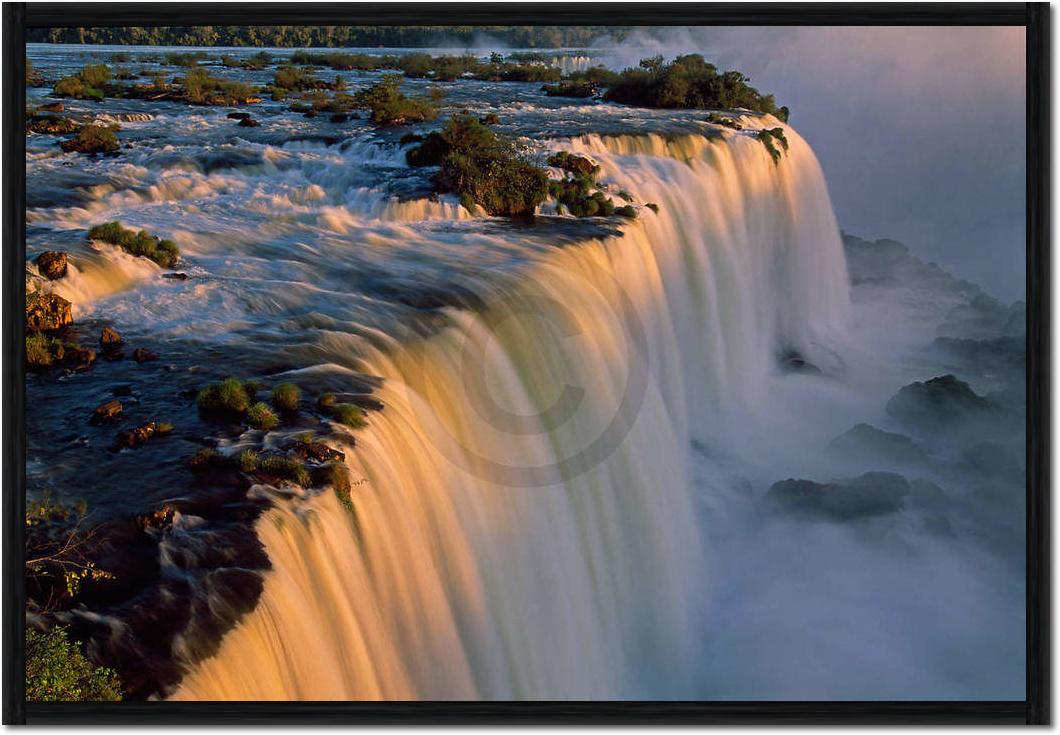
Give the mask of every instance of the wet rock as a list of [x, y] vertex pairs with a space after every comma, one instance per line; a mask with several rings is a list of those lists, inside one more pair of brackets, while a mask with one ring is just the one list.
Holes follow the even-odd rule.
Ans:
[[976, 394], [967, 383], [957, 379], [954, 375], [948, 374], [923, 382], [915, 382], [904, 387], [887, 403], [886, 411], [907, 424], [933, 429], [938, 429], [974, 421], [978, 422], [997, 414], [997, 407], [990, 401]]
[[169, 273], [163, 274], [163, 278], [174, 280], [178, 280], [183, 281], [188, 279], [188, 274], [181, 272], [175, 273]]
[[238, 124], [239, 127], [257, 127], [261, 124], [259, 122], [248, 116], [248, 117], [241, 119]]
[[818, 367], [807, 361], [801, 353], [793, 349], [789, 349], [782, 352], [778, 357], [778, 362], [782, 370], [793, 373], [814, 374], [821, 374], [822, 372]]
[[111, 424], [120, 422], [123, 417], [123, 406], [119, 400], [111, 400], [96, 407], [90, 420], [91, 424], [98, 425]]
[[123, 344], [123, 339], [117, 331], [110, 327], [104, 327], [101, 332], [100, 341], [100, 345], [105, 349], [109, 349], [116, 348]]
[[133, 353], [133, 359], [138, 363], [155, 360], [158, 358], [157, 354], [145, 348], [136, 348]]
[[336, 460], [341, 461], [345, 459], [345, 454], [330, 447], [322, 442], [311, 440], [296, 440], [285, 447], [289, 454], [303, 460], [308, 460], [316, 462], [326, 462]]
[[171, 432], [172, 427], [168, 424], [151, 421], [128, 431], [119, 432], [114, 447], [116, 450], [124, 448], [135, 448], [143, 445], [153, 438], [167, 434]]
[[844, 521], [879, 516], [896, 512], [903, 507], [904, 498], [911, 492], [908, 481], [899, 474], [884, 472], [870, 472], [854, 478], [832, 480], [828, 483], [819, 483], [802, 479], [789, 479], [775, 483], [767, 493], [766, 500], [773, 510], [799, 517], [823, 520]]
[[60, 101], [43, 105], [38, 108], [37, 107], [38, 111], [47, 112], [64, 112], [64, 103]]
[[54, 294], [36, 291], [27, 295], [26, 306], [26, 330], [30, 332], [55, 331], [73, 322], [70, 302]]
[[37, 115], [28, 119], [26, 123], [26, 131], [38, 134], [59, 135], [77, 133], [82, 129], [83, 125], [69, 118], [56, 115]]
[[330, 116], [330, 123], [342, 123], [347, 122], [350, 118], [349, 114], [345, 113], [335, 113]]
[[84, 370], [88, 368], [95, 362], [97, 355], [93, 349], [71, 344], [67, 344], [64, 348], [64, 353], [62, 357], [62, 363], [66, 366], [76, 371]]
[[494, 125], [500, 123], [500, 118], [498, 114], [490, 112], [479, 118], [480, 124], [485, 125]]
[[140, 516], [139, 521], [140, 527], [146, 530], [147, 528], [158, 529], [171, 524], [177, 509], [169, 504], [165, 504], [151, 513]]
[[926, 462], [928, 455], [913, 440], [902, 434], [884, 431], [864, 423], [853, 426], [849, 431], [832, 440], [829, 445], [829, 449], [851, 459], [863, 461], [881, 461], [896, 464], [907, 464]]
[[250, 119], [251, 117], [250, 113], [246, 112], [231, 112], [226, 115], [227, 119], [242, 120]]
[[56, 251], [45, 251], [38, 256], [35, 262], [40, 273], [46, 278], [50, 280], [56, 280], [62, 278], [67, 274], [68, 261], [66, 252]]
[[303, 116], [307, 118], [314, 118], [318, 116], [318, 111], [311, 109], [303, 113]]

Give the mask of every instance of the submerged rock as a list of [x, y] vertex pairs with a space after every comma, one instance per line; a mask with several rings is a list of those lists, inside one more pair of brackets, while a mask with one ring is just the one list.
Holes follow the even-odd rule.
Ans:
[[90, 421], [96, 425], [100, 425], [119, 422], [123, 417], [123, 406], [119, 400], [111, 400], [97, 407], [94, 411]]
[[249, 112], [241, 112], [237, 111], [235, 112], [230, 112], [225, 116], [229, 119], [240, 120], [244, 120], [252, 118]]
[[167, 434], [172, 431], [172, 427], [168, 424], [151, 421], [142, 425], [127, 431], [120, 432], [116, 440], [114, 449], [131, 448], [135, 448], [143, 445], [153, 438]]
[[155, 360], [158, 358], [157, 354], [145, 348], [138, 348], [133, 351], [133, 359], [138, 363]]
[[849, 457], [864, 460], [879, 460], [896, 464], [907, 464], [925, 462], [929, 455], [910, 438], [902, 434], [885, 431], [861, 422], [830, 442], [829, 449]]
[[243, 127], [257, 127], [261, 124], [259, 122], [248, 116], [249, 117], [244, 118], [239, 121], [238, 126]]
[[56, 102], [42, 105], [37, 110], [44, 112], [62, 112], [65, 110], [63, 101]]
[[72, 315], [71, 302], [51, 293], [36, 291], [27, 295], [26, 306], [26, 330], [30, 332], [55, 331], [73, 322]]
[[185, 273], [181, 272], [175, 273], [169, 273], [163, 274], [162, 278], [173, 280], [178, 280], [182, 281], [187, 280], [189, 276]]
[[45, 251], [38, 256], [35, 262], [41, 275], [50, 280], [57, 280], [63, 277], [67, 274], [68, 263], [67, 254], [61, 251]]
[[775, 510], [798, 516], [839, 521], [871, 517], [894, 513], [902, 508], [904, 499], [910, 492], [910, 485], [902, 475], [885, 472], [869, 472], [855, 478], [835, 479], [828, 483], [822, 483], [801, 479], [789, 479], [775, 483], [767, 493], [766, 500]]

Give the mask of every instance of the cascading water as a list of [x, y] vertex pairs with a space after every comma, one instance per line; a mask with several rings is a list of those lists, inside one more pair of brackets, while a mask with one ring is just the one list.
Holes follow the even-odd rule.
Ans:
[[846, 267], [824, 180], [811, 149], [788, 127], [789, 148], [777, 165], [748, 131], [721, 137], [587, 136], [564, 144], [597, 160], [605, 180], [659, 206], [625, 226], [625, 234], [545, 253], [520, 272], [479, 285], [479, 308], [446, 311], [447, 325], [423, 339], [384, 344], [362, 356], [365, 370], [386, 378], [378, 396], [385, 406], [346, 450], [353, 490], [350, 510], [331, 493], [280, 503], [260, 519], [257, 531], [273, 564], [257, 608], [225, 637], [217, 654], [191, 669], [174, 699], [555, 699], [696, 698], [693, 673], [703, 665], [704, 603], [710, 593], [710, 561], [694, 505], [689, 449], [700, 432], [719, 431], [732, 411], [754, 410], [778, 355], [791, 350], [826, 369], [837, 367], [832, 347], [845, 325], [849, 303]]

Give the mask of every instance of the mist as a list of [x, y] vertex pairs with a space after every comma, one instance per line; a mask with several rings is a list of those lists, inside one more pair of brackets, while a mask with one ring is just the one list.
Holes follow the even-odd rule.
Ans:
[[751, 77], [751, 83], [791, 109], [791, 123], [810, 142], [824, 168], [840, 227], [859, 236], [901, 240], [919, 255], [981, 285], [997, 297], [1012, 301], [1025, 297], [1025, 32], [1021, 27], [835, 27], [767, 28], [722, 28], [645, 29], [634, 33], [606, 61], [612, 67], [635, 66], [641, 57], [699, 52], [719, 67], [737, 69]]

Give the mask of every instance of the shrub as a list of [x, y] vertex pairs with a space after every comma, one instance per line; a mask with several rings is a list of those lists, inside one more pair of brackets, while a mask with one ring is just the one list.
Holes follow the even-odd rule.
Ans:
[[205, 413], [233, 417], [239, 417], [246, 413], [250, 407], [255, 391], [250, 388], [250, 384], [233, 377], [229, 377], [217, 384], [212, 384], [201, 390], [197, 396], [196, 401], [199, 409]]
[[184, 53], [182, 52], [169, 52], [164, 55], [164, 63], [171, 66], [192, 67], [196, 66], [199, 62], [207, 58], [207, 54], [201, 51]]
[[564, 151], [559, 151], [549, 156], [547, 160], [548, 165], [552, 166], [577, 174], [594, 175], [599, 172], [599, 166], [595, 165], [589, 158]]
[[183, 80], [183, 96], [186, 102], [197, 105], [236, 105], [246, 103], [254, 97], [254, 90], [246, 83], [228, 80], [212, 76], [205, 68], [196, 67], [188, 70]]
[[292, 412], [297, 410], [301, 397], [300, 389], [295, 384], [287, 382], [276, 385], [272, 392], [272, 402], [274, 407], [280, 411]]
[[122, 697], [121, 683], [113, 669], [95, 666], [84, 657], [79, 644], [68, 640], [65, 627], [56, 627], [44, 634], [28, 628], [26, 634], [25, 697], [29, 701], [120, 701]]
[[328, 88], [328, 83], [314, 76], [311, 70], [293, 66], [285, 66], [277, 69], [274, 74], [273, 87], [285, 91], [301, 91]]
[[88, 239], [102, 241], [116, 246], [133, 255], [147, 258], [165, 268], [171, 268], [177, 261], [179, 257], [179, 248], [171, 241], [154, 237], [144, 229], [138, 232], [122, 227], [120, 223], [117, 221], [95, 226], [88, 231]]
[[95, 125], [84, 125], [74, 138], [60, 142], [60, 146], [64, 152], [77, 152], [89, 154], [100, 153], [113, 153], [121, 148], [115, 133], [116, 127], [107, 127]]
[[285, 457], [275, 456], [269, 456], [259, 462], [258, 471], [270, 476], [288, 480], [303, 487], [308, 487], [312, 485], [312, 480], [309, 471], [300, 463]]
[[326, 413], [331, 411], [336, 404], [336, 397], [334, 393], [326, 392], [319, 396], [316, 403], [317, 409]]
[[26, 357], [26, 363], [28, 367], [37, 368], [43, 368], [51, 366], [54, 361], [54, 350], [56, 345], [60, 344], [58, 341], [41, 333], [34, 333], [25, 337]]
[[547, 84], [540, 87], [548, 96], [552, 96], [576, 98], [587, 98], [593, 96], [597, 91], [596, 84], [589, 82], [564, 81], [557, 84]]
[[366, 424], [363, 410], [359, 407], [353, 404], [345, 403], [336, 403], [332, 410], [332, 417], [339, 423], [351, 428], [363, 428]]
[[438, 113], [434, 104], [430, 99], [423, 97], [409, 97], [401, 93], [400, 88], [402, 81], [400, 75], [387, 74], [376, 84], [355, 94], [354, 99], [357, 105], [371, 110], [371, 120], [377, 125], [394, 125], [421, 122], [435, 119]]
[[434, 181], [441, 190], [455, 193], [464, 201], [471, 201], [482, 206], [490, 215], [513, 216], [530, 216], [548, 194], [548, 179], [545, 171], [518, 156], [512, 143], [473, 117], [459, 117], [448, 120], [441, 132], [432, 132], [421, 145], [406, 152], [406, 159], [411, 166], [440, 165], [440, 170]]
[[264, 402], [258, 402], [251, 406], [247, 412], [247, 419], [248, 423], [252, 428], [260, 430], [269, 431], [275, 428], [279, 423], [279, 419], [275, 412]]
[[664, 64], [662, 56], [641, 60], [640, 68], [624, 70], [604, 95], [605, 100], [646, 107], [706, 109], [711, 108], [725, 109], [744, 108], [755, 111], [775, 114], [779, 113], [772, 95], [763, 95], [748, 84], [749, 79], [737, 71], [719, 72], [713, 64], [707, 63], [699, 53], [677, 57], [671, 64]]
[[60, 78], [53, 87], [53, 93], [55, 96], [76, 98], [77, 99], [93, 99], [99, 101], [104, 100], [104, 93], [100, 90], [88, 86], [79, 78], [75, 76]]
[[241, 471], [248, 473], [256, 472], [259, 468], [259, 457], [257, 452], [251, 449], [243, 449], [238, 456], [238, 466]]
[[110, 68], [104, 64], [86, 65], [79, 74], [81, 80], [86, 86], [97, 88], [101, 88], [109, 82], [112, 76]]

